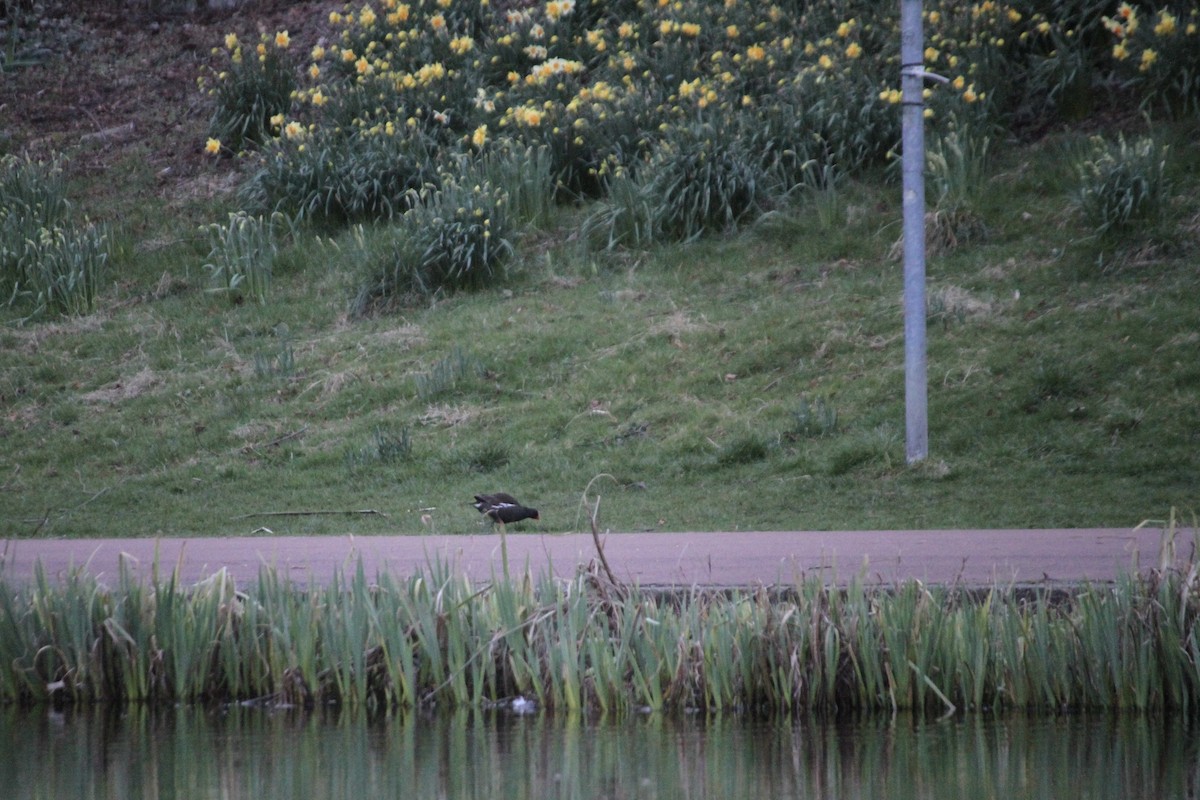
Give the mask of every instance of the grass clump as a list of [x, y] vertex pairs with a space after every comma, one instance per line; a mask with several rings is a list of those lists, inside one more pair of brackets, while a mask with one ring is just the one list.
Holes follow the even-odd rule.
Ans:
[[294, 347], [291, 335], [285, 324], [277, 327], [273, 332], [278, 339], [278, 345], [272, 350], [260, 350], [253, 354], [254, 375], [259, 379], [282, 378], [287, 379], [293, 377], [296, 373], [296, 364]]
[[411, 241], [418, 258], [412, 266], [412, 281], [426, 294], [491, 286], [501, 281], [505, 262], [512, 252], [506, 192], [488, 182], [469, 184], [449, 179], [406, 214], [401, 223], [401, 234]]
[[375, 466], [394, 466], [409, 461], [413, 456], [413, 444], [410, 428], [402, 427], [398, 432], [391, 428], [378, 425], [372, 432], [369, 443], [359, 449], [347, 452], [346, 461], [348, 469], [353, 472]]
[[727, 141], [711, 126], [685, 128], [656, 148], [639, 174], [645, 175], [645, 189], [652, 207], [653, 230], [657, 236], [683, 241], [693, 239], [706, 231], [728, 231], [759, 206], [765, 175], [754, 158], [738, 140]]
[[935, 198], [933, 210], [925, 215], [927, 252], [938, 254], [984, 239], [986, 232], [981, 212], [982, 202], [988, 187], [987, 162], [991, 142], [989, 136], [970, 126], [961, 126], [952, 120], [926, 151], [928, 186]]
[[802, 397], [797, 406], [792, 412], [792, 424], [787, 433], [788, 438], [813, 438], [831, 436], [838, 432], [838, 412], [836, 406], [827, 398], [819, 396], [814, 399]]
[[247, 297], [261, 303], [266, 302], [274, 261], [279, 252], [278, 229], [291, 227], [291, 222], [282, 214], [277, 212], [269, 217], [250, 215], [244, 212], [230, 213], [227, 225], [211, 224], [205, 227], [210, 244], [209, 259], [203, 266], [210, 274], [211, 281], [217, 285], [214, 291], [226, 292], [235, 302]]
[[5, 156], [0, 162], [0, 301], [26, 309], [30, 317], [46, 313], [76, 315], [92, 311], [110, 255], [109, 234], [106, 227], [74, 221], [67, 193], [61, 160], [36, 161], [28, 157]]
[[464, 383], [484, 377], [487, 371], [482, 362], [476, 357], [456, 345], [450, 353], [434, 362], [428, 371], [416, 374], [414, 380], [417, 398], [423, 401], [431, 402], [451, 392]]
[[725, 466], [740, 464], [748, 464], [764, 460], [769, 456], [769, 444], [765, 437], [759, 434], [752, 433], [737, 437], [721, 448], [717, 459], [719, 464]]
[[382, 231], [383, 242], [369, 257], [364, 269], [365, 276], [351, 305], [354, 313], [359, 316], [393, 307], [414, 297], [428, 299], [461, 290], [477, 290], [500, 283], [504, 276], [504, 267], [512, 252], [507, 192], [487, 181], [471, 183], [450, 176], [439, 188], [422, 192], [404, 215]]
[[1086, 223], [1095, 235], [1102, 237], [1129, 230], [1133, 226], [1143, 223], [1155, 224], [1166, 207], [1169, 194], [1169, 185], [1166, 175], [1167, 147], [1158, 145], [1151, 137], [1141, 137], [1130, 143], [1121, 134], [1114, 143], [1102, 137], [1092, 137], [1089, 150], [1075, 163], [1078, 176], [1077, 203]]
[[427, 141], [418, 133], [406, 138], [350, 133], [340, 129], [319, 129], [269, 141], [256, 158], [254, 168], [238, 193], [246, 208], [262, 212], [280, 211], [315, 224], [342, 224], [367, 220], [391, 220], [412, 206], [415, 192], [434, 179]]

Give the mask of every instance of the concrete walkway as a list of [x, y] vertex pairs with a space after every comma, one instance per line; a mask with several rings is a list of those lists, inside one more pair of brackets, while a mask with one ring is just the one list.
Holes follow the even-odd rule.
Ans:
[[[950, 530], [680, 533], [613, 533], [603, 537], [605, 555], [619, 580], [655, 587], [700, 585], [722, 587], [787, 584], [807, 576], [842, 584], [857, 574], [869, 582], [891, 583], [914, 578], [929, 583], [1060, 585], [1086, 580], [1107, 581], [1124, 572], [1161, 566], [1162, 532], [1156, 529], [1051, 529], [1043, 530]], [[225, 566], [242, 585], [254, 581], [261, 566], [274, 567], [299, 583], [325, 584], [339, 569], [349, 576], [360, 558], [369, 577], [385, 570], [401, 577], [437, 563], [449, 565], [479, 582], [501, 573], [500, 535], [455, 535], [36, 540], [3, 540], [0, 552], [0, 577], [11, 583], [29, 580], [38, 561], [56, 579], [81, 566], [111, 584], [124, 558], [137, 576], [149, 577], [156, 562], [161, 575], [178, 568], [182, 581], [194, 582]], [[591, 534], [522, 534], [508, 533], [510, 568], [569, 577], [597, 556]], [[1176, 535], [1175, 564], [1182, 563], [1193, 556], [1194, 532], [1187, 528]]]

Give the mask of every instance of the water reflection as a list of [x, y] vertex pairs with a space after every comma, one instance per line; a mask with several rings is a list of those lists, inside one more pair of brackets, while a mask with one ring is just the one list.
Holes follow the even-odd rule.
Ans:
[[10, 800], [33, 798], [341, 798], [422, 797], [458, 800], [493, 798], [949, 798], [1122, 798], [1192, 798], [1197, 774], [1197, 730], [1180, 719], [1097, 716], [973, 716], [944, 722], [877, 718], [846, 722], [645, 717], [613, 723], [558, 717], [468, 713], [366, 719], [360, 715], [238, 709], [121, 710], [63, 714], [0, 709], [0, 787]]

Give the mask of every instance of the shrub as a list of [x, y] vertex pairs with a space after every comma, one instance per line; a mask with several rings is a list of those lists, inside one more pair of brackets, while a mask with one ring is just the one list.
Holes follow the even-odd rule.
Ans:
[[1200, 12], [1193, 3], [1164, 3], [1154, 11], [1126, 2], [1121, 2], [1114, 17], [1104, 17], [1104, 25], [1112, 37], [1111, 57], [1138, 92], [1144, 110], [1159, 110], [1178, 115], [1200, 115]]
[[645, 169], [658, 229], [670, 238], [684, 240], [694, 238], [711, 229], [727, 230], [759, 208], [765, 175], [755, 158], [739, 143], [720, 136], [714, 126], [702, 125], [677, 130], [653, 152]]
[[489, 183], [469, 184], [451, 177], [424, 202], [410, 210], [401, 221], [401, 225], [416, 243], [419, 254], [416, 275], [426, 294], [450, 290], [484, 288], [502, 278], [504, 262], [511, 253], [506, 195]]
[[512, 252], [506, 194], [488, 182], [468, 184], [457, 178], [446, 178], [441, 188], [414, 195], [413, 207], [386, 232], [384, 245], [371, 248], [367, 254], [366, 276], [352, 304], [352, 312], [361, 315], [392, 306], [411, 296], [427, 297], [451, 291], [482, 289], [503, 279], [503, 265]]
[[[893, 153], [900, 137], [896, 14], [866, 0], [832, 0], [770, 5], [701, 2], [647, 3], [578, 0], [552, 3], [358, 5], [329, 15], [336, 35], [315, 49], [291, 108], [265, 118], [260, 111], [241, 113], [286, 134], [269, 152], [246, 191], [254, 211], [282, 210], [337, 220], [389, 219], [407, 211], [415, 190], [441, 185], [438, 172], [472, 165], [461, 152], [486, 153], [494, 136], [548, 155], [557, 200], [610, 196], [591, 221], [593, 231], [612, 243], [661, 237], [689, 239], [703, 230], [727, 230], [784, 192], [873, 168]], [[952, 112], [965, 129], [987, 130], [1002, 113], [1040, 121], [1049, 107], [1065, 108], [1106, 85], [1100, 72], [1110, 35], [1101, 22], [1111, 0], [1051, 0], [1038, 4], [940, 2], [929, 3], [924, 66], [947, 77], [948, 87], [929, 86], [926, 111], [934, 120]], [[1194, 101], [1195, 54], [1182, 48], [1172, 58], [1179, 68], [1160, 74], [1147, 69], [1141, 80], [1163, 79]], [[1190, 19], [1163, 11], [1139, 30], [1185, 46], [1193, 36]], [[264, 40], [260, 58], [239, 61], [242, 71], [265, 70], [281, 48]], [[250, 81], [231, 68], [220, 85], [235, 96], [259, 96], [233, 87]], [[241, 51], [235, 37], [227, 46], [231, 60]]]
[[1154, 220], [1169, 198], [1166, 171], [1167, 146], [1159, 147], [1150, 137], [1142, 137], [1131, 144], [1121, 135], [1115, 143], [1098, 136], [1091, 139], [1089, 150], [1076, 160], [1075, 167], [1078, 178], [1076, 201], [1086, 223], [1097, 236], [1127, 230], [1141, 221]]
[[419, 134], [400, 135], [367, 133], [347, 134], [339, 130], [318, 129], [310, 134], [300, 134], [294, 139], [282, 138], [269, 143], [262, 154], [259, 166], [242, 188], [241, 199], [245, 207], [262, 212], [281, 211], [291, 216], [317, 221], [340, 222], [392, 218], [410, 208], [412, 192], [435, 179], [431, 143]]
[[224, 51], [216, 47], [213, 53], [223, 53], [228, 59], [227, 68], [215, 75], [215, 86], [209, 91], [215, 98], [215, 110], [208, 126], [211, 139], [227, 151], [237, 152], [248, 145], [265, 143], [279, 133], [283, 126], [283, 118], [290, 108], [297, 83], [293, 65], [287, 54], [289, 43], [288, 35], [284, 32], [271, 37], [263, 33], [254, 49], [248, 51], [235, 34], [226, 35]]

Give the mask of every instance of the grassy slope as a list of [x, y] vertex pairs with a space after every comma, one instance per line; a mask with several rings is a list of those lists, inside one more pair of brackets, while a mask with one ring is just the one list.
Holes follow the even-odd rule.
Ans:
[[[119, 215], [129, 234], [97, 313], [87, 318], [0, 328], [0, 534], [73, 536], [247, 534], [265, 525], [277, 533], [474, 532], [480, 519], [468, 503], [474, 492], [507, 490], [543, 511], [539, 531], [581, 529], [580, 494], [597, 474], [603, 525], [616, 530], [759, 529], [1128, 525], [1197, 500], [1200, 372], [1196, 220], [1185, 219], [1169, 247], [1124, 253], [1121, 268], [1102, 270], [1069, 209], [1064, 151], [1084, 134], [1065, 134], [1028, 146], [1008, 146], [993, 164], [986, 240], [930, 259], [930, 460], [911, 469], [904, 464], [901, 266], [887, 255], [900, 231], [897, 186], [852, 184], [830, 202], [775, 215], [736, 236], [639, 253], [597, 254], [574, 239], [580, 212], [564, 209], [555, 231], [531, 233], [521, 245], [508, 289], [444, 298], [432, 306], [356, 322], [344, 314], [356, 277], [347, 267], [351, 236], [334, 245], [310, 235], [282, 256], [268, 306], [236, 305], [205, 291], [204, 252], [195, 224], [223, 216], [225, 201], [182, 203], [163, 214], [146, 188], [155, 178], [147, 169], [116, 169], [128, 183], [80, 186], [91, 216]], [[1186, 125], [1174, 130], [1179, 208], [1196, 208], [1200, 152]], [[834, 434], [814, 437], [797, 428], [796, 410], [821, 397], [838, 410]], [[255, 512], [363, 509], [388, 515], [238, 517]]]

